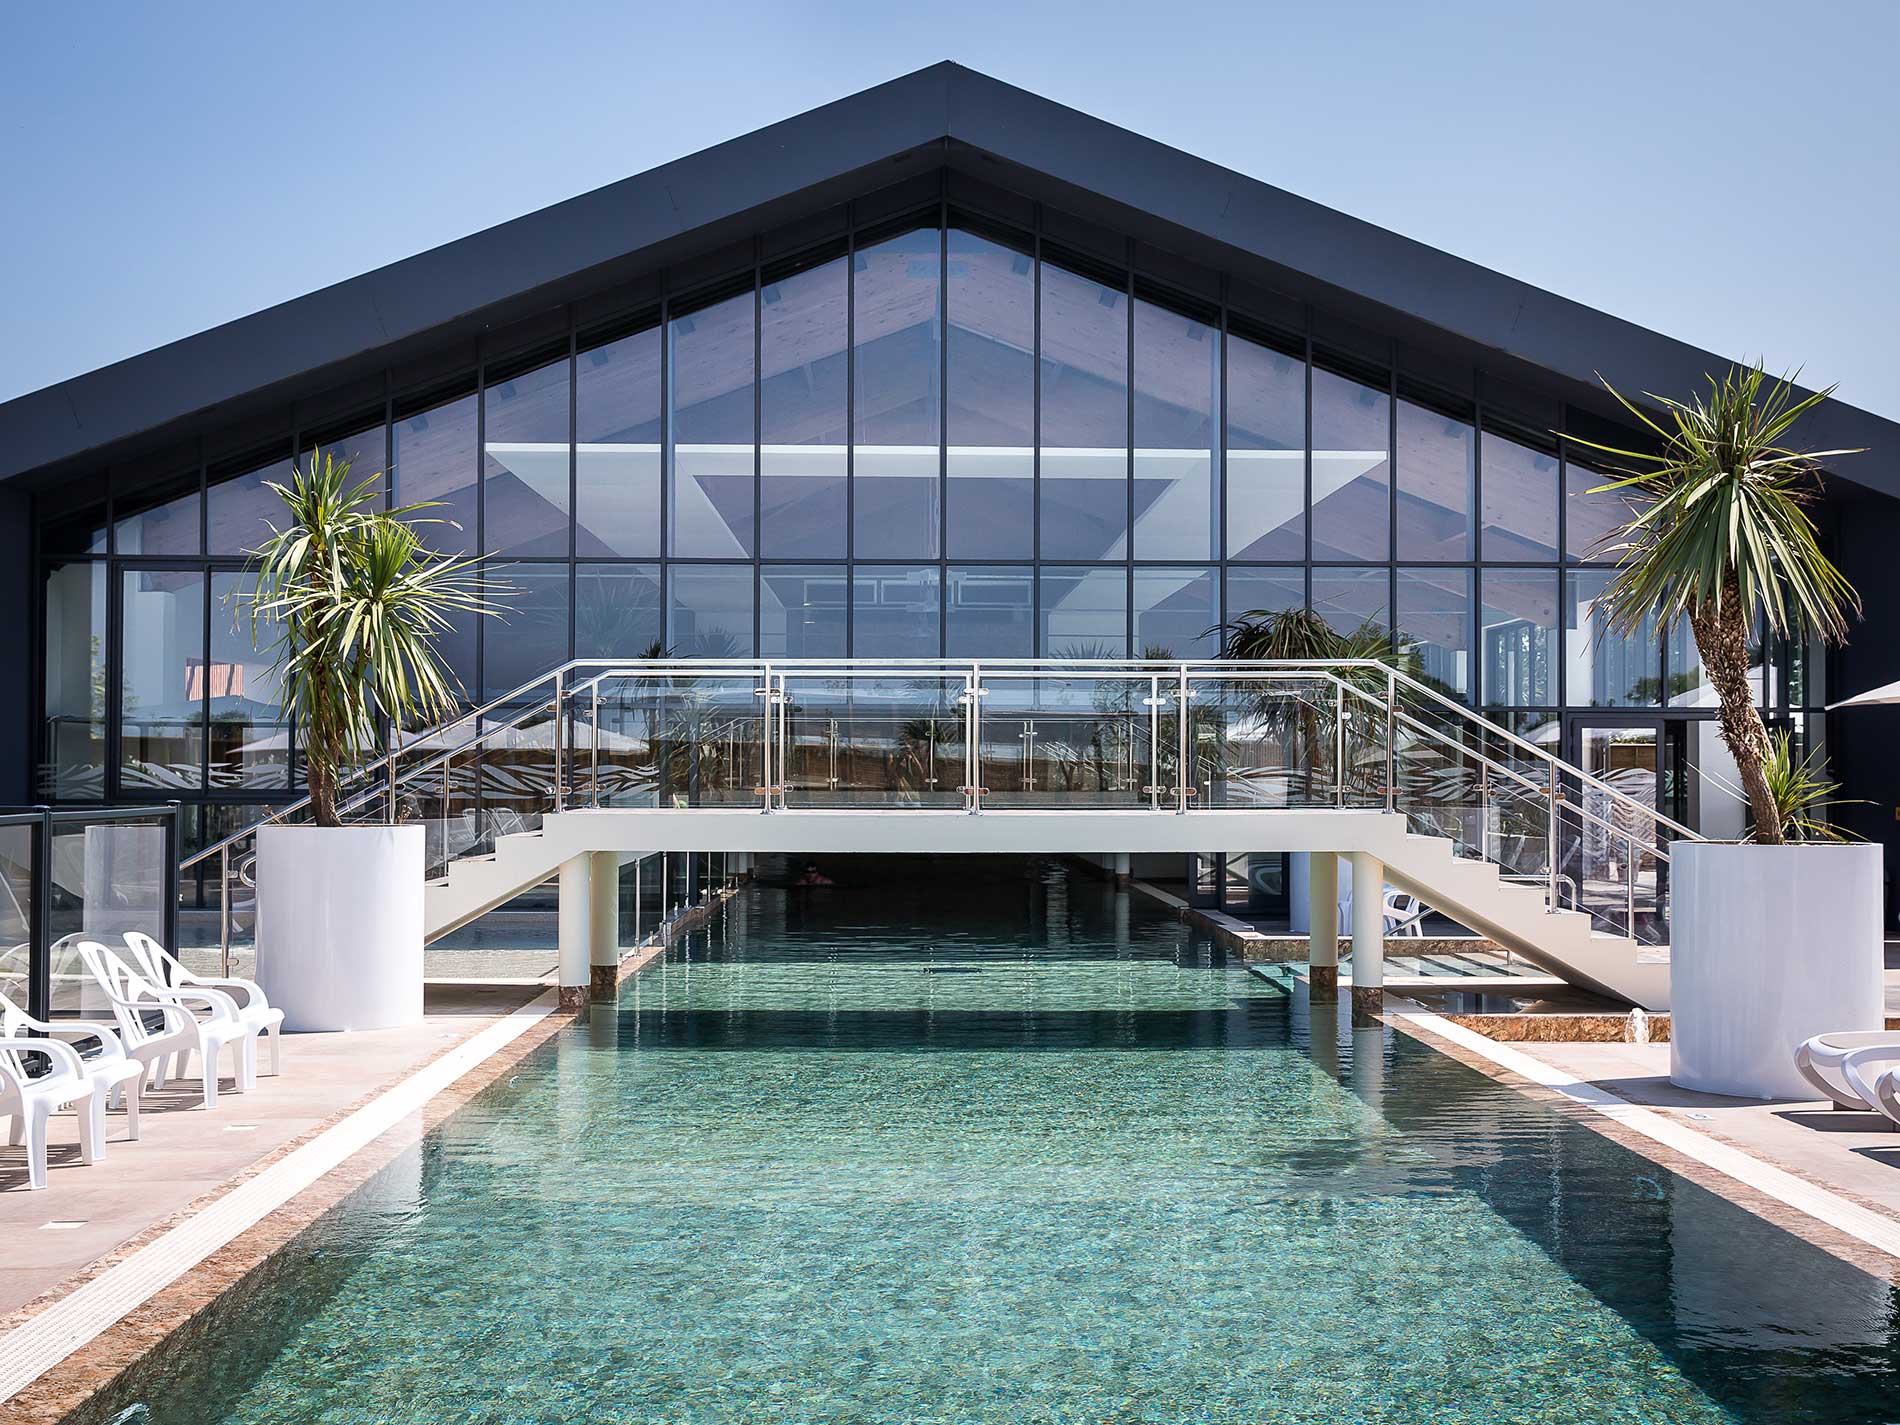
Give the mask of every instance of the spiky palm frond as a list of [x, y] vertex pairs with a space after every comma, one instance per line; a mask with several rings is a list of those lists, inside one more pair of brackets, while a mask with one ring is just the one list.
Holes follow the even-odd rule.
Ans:
[[1853, 838], [1832, 822], [1830, 809], [1859, 799], [1838, 799], [1839, 784], [1829, 778], [1826, 760], [1817, 748], [1804, 756], [1797, 753], [1791, 733], [1783, 729], [1774, 734], [1764, 769], [1785, 838], [1792, 841], [1844, 842]]
[[426, 503], [387, 512], [376, 507], [381, 475], [352, 483], [349, 462], [324, 453], [294, 470], [288, 483], [269, 483], [285, 504], [286, 521], [252, 553], [250, 586], [238, 595], [255, 646], [269, 648], [283, 697], [300, 730], [315, 818], [322, 825], [337, 825], [336, 793], [341, 776], [375, 750], [380, 718], [398, 727], [438, 722], [455, 711], [461, 688], [435, 648], [459, 615], [496, 613], [493, 601], [514, 592], [481, 571], [486, 558], [432, 555], [414, 526], [439, 521], [420, 515]]

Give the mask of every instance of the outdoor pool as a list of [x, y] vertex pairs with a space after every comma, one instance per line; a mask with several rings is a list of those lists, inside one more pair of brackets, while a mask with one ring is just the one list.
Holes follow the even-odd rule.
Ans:
[[105, 1420], [142, 1400], [154, 1425], [208, 1422], [1412, 1422], [1870, 1422], [1900, 1419], [1899, 1305], [1891, 1288], [1407, 1037], [1310, 1012], [1168, 916], [1058, 865], [889, 863], [857, 885], [818, 891], [750, 890], [625, 987], [619, 1006], [561, 1034], [334, 1212], [268, 1270], [269, 1288], [234, 1294], [193, 1344], [159, 1350], [129, 1387], [102, 1395], [75, 1420]]

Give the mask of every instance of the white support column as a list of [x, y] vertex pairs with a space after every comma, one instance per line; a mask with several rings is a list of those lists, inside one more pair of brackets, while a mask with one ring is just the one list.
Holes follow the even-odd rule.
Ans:
[[563, 1009], [578, 1009], [586, 1003], [591, 974], [592, 882], [592, 855], [581, 852], [561, 864], [559, 875], [558, 940], [558, 973], [560, 1004]]
[[1126, 852], [1118, 852], [1113, 854], [1112, 867], [1115, 885], [1119, 888], [1126, 888], [1131, 882], [1131, 855]]
[[596, 1002], [612, 1002], [617, 996], [620, 955], [619, 932], [619, 885], [620, 855], [615, 851], [590, 852], [589, 927], [590, 998]]
[[1383, 1008], [1384, 932], [1384, 867], [1382, 861], [1369, 853], [1355, 851], [1351, 856], [1353, 891], [1351, 906], [1352, 934], [1352, 1004], [1354, 1020], [1370, 1019], [1379, 1015]]
[[1338, 997], [1338, 857], [1331, 853], [1316, 852], [1303, 857], [1307, 864], [1309, 939], [1308, 963], [1309, 999], [1313, 1002], [1336, 1002]]

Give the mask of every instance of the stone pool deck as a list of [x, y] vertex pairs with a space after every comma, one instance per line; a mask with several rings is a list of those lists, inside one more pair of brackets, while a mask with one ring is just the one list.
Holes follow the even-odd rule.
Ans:
[[[88, 1168], [78, 1158], [76, 1119], [66, 1114], [53, 1118], [47, 1189], [27, 1191], [24, 1149], [0, 1145], [0, 1301], [0, 1332], [14, 1325], [45, 1298], [80, 1281], [188, 1209], [232, 1186], [263, 1164], [533, 999], [542, 986], [528, 984], [431, 984], [426, 991], [424, 1023], [412, 1028], [344, 1033], [285, 1035], [283, 1075], [260, 1074], [256, 1091], [241, 1095], [230, 1091], [229, 1056], [218, 1108], [206, 1113], [194, 1081], [146, 1096], [140, 1141], [125, 1142], [123, 1114], [108, 1115], [107, 1149], [100, 1163]], [[260, 1071], [268, 1067], [268, 1054], [260, 1054]]]

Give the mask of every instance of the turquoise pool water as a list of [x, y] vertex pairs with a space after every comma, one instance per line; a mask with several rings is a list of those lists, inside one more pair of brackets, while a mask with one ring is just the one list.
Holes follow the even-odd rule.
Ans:
[[1172, 919], [1054, 866], [994, 865], [919, 887], [916, 875], [819, 892], [751, 891], [627, 988], [617, 1009], [562, 1034], [331, 1216], [257, 1284], [85, 1415], [99, 1420], [142, 1400], [156, 1425], [208, 1422], [1517, 1422], [1872, 1422], [1900, 1418], [1896, 1299], [1891, 1289], [1407, 1038], [1351, 1028], [1250, 975]]

